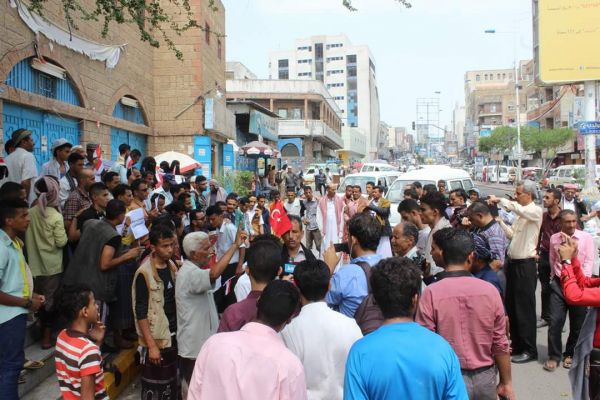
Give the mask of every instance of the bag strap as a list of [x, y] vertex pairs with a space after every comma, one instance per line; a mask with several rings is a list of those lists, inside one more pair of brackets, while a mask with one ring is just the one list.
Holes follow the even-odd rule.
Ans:
[[363, 261], [356, 262], [356, 263], [363, 271], [365, 275], [367, 282], [368, 288], [368, 292], [370, 295], [372, 291], [371, 289], [370, 278], [372, 271], [371, 272], [372, 267], [367, 262]]

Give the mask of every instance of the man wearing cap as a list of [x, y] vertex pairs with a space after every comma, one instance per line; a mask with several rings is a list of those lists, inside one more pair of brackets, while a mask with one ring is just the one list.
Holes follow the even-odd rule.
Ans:
[[570, 210], [575, 212], [577, 216], [578, 227], [579, 229], [583, 228], [583, 222], [585, 222], [589, 219], [587, 216], [587, 209], [584, 203], [578, 199], [576, 195], [577, 191], [577, 186], [574, 184], [565, 184], [564, 187], [563, 194], [560, 206], [561, 210]]
[[72, 146], [65, 138], [59, 138], [54, 141], [51, 147], [53, 158], [42, 165], [41, 175], [50, 175], [55, 177], [59, 180], [65, 176], [69, 169], [67, 162]]
[[467, 192], [469, 197], [470, 202], [473, 203], [479, 200], [481, 195], [479, 189], [475, 188], [472, 188]]
[[167, 206], [173, 202], [173, 197], [170, 191], [171, 185], [176, 185], [177, 183], [174, 175], [170, 173], [163, 174], [162, 186], [155, 189], [152, 193], [152, 195], [159, 194], [165, 197], [165, 206]]
[[32, 132], [26, 129], [21, 128], [14, 131], [11, 138], [15, 146], [15, 150], [5, 158], [5, 162], [9, 172], [8, 180], [14, 182], [22, 184], [28, 196], [29, 204], [35, 199], [35, 195], [32, 189], [34, 182], [38, 175], [36, 160], [33, 154], [35, 143], [32, 136]]

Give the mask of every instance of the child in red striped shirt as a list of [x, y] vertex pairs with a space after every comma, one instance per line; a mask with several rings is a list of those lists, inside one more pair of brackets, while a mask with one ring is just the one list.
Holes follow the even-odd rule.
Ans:
[[64, 400], [84, 399], [109, 400], [108, 394], [105, 389], [101, 353], [99, 347], [104, 337], [105, 327], [99, 319], [97, 305], [91, 288], [81, 285], [65, 288], [58, 306], [69, 322], [69, 327], [60, 332], [56, 345], [55, 362], [57, 377]]

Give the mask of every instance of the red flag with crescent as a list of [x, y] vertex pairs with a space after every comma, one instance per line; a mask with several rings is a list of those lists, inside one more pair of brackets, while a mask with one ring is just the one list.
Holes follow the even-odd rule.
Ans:
[[280, 237], [291, 229], [292, 225], [290, 220], [285, 210], [281, 201], [279, 200], [271, 207], [270, 218], [270, 225], [274, 234]]

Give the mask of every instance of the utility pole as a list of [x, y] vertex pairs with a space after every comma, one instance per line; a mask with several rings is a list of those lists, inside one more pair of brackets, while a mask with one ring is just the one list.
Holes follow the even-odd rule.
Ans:
[[515, 60], [514, 75], [515, 81], [516, 103], [516, 113], [517, 135], [517, 160], [518, 164], [516, 174], [515, 185], [522, 180], [522, 156], [521, 133], [520, 108], [519, 79], [519, 74], [520, 69], [518, 65], [518, 61], [516, 57]]
[[[583, 192], [586, 198], [597, 199], [600, 194], [595, 182], [596, 174], [595, 170], [596, 162], [596, 134], [585, 135], [585, 164], [586, 168], [585, 179], [585, 184]], [[597, 81], [584, 81], [584, 121], [596, 121], [596, 91]]]

